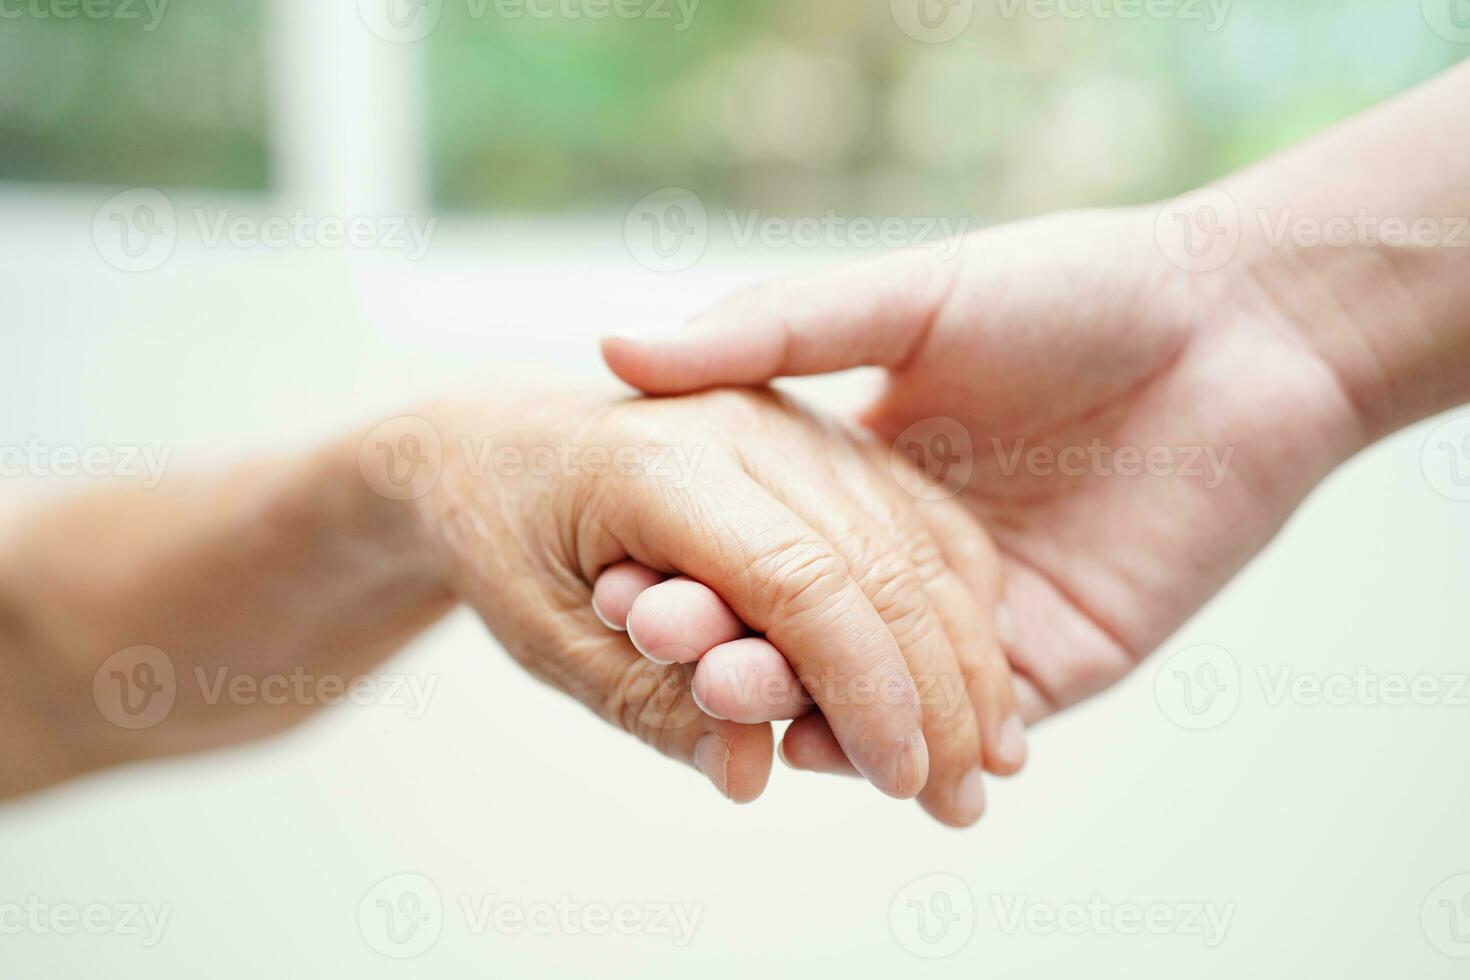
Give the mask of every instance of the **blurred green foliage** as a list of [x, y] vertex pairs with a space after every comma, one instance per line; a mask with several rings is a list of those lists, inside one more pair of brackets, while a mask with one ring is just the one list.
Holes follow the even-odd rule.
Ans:
[[151, 9], [141, 0], [89, 0], [89, 9], [108, 16], [79, 17], [79, 5], [51, 0], [5, 0], [0, 16], [0, 179], [263, 189], [269, 184], [262, 4], [237, 0], [176, 0]]
[[[617, 206], [663, 186], [689, 186], [711, 200], [789, 211], [965, 211], [998, 218], [1054, 207], [1141, 200], [1181, 190], [1282, 147], [1445, 68], [1470, 50], [1431, 31], [1416, 0], [1234, 0], [1217, 31], [1197, 20], [1030, 16], [1007, 0], [976, 0], [973, 22], [954, 40], [924, 44], [901, 31], [885, 0], [642, 0], [643, 16], [592, 16], [600, 0], [443, 0], [437, 27], [419, 46], [433, 199], [441, 207], [545, 212]], [[271, 183], [267, 11], [262, 0], [174, 0], [155, 31], [125, 20], [0, 17], [0, 179], [267, 188]], [[1094, 9], [1112, 9], [1118, 0], [1085, 0]], [[558, 14], [530, 17], [524, 2]]]
[[680, 116], [680, 86], [693, 70], [721, 56], [734, 42], [758, 33], [765, 10], [781, 0], [712, 4], [707, 1], [699, 7], [691, 29], [678, 33], [669, 22], [610, 18], [541, 20], [472, 16], [469, 6], [447, 5], [428, 58], [431, 158], [436, 198], [448, 206], [554, 208], [574, 207], [649, 183], [694, 178], [701, 165], [671, 125]]

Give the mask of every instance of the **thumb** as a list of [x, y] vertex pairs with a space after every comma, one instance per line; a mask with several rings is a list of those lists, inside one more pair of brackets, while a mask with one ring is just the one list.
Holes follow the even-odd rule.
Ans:
[[912, 249], [860, 263], [742, 289], [683, 327], [655, 334], [607, 336], [601, 350], [609, 367], [624, 381], [650, 394], [677, 394], [721, 385], [759, 385], [781, 376], [820, 374], [862, 366], [899, 367], [916, 352], [942, 308], [958, 272], [958, 258], [944, 258], [937, 249]]

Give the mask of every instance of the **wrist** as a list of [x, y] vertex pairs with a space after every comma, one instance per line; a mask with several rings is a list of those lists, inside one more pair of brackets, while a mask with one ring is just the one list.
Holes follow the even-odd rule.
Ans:
[[[1226, 389], [1243, 384], [1260, 388], [1260, 396], [1250, 399], [1249, 417], [1270, 437], [1250, 439], [1251, 452], [1273, 483], [1287, 473], [1306, 479], [1308, 487], [1368, 444], [1363, 417], [1353, 394], [1306, 329], [1305, 289], [1300, 297], [1276, 280], [1286, 275], [1284, 254], [1263, 247], [1245, 227], [1256, 220], [1237, 204], [1241, 192], [1222, 186], [1202, 189], [1169, 202], [1128, 210], [1137, 238], [1147, 241], [1153, 255], [1139, 266], [1151, 269], [1137, 287], [1143, 318], [1184, 327], [1195, 342], [1213, 351], [1206, 362], [1211, 384], [1221, 386], [1210, 398], [1222, 397]], [[1282, 499], [1295, 499], [1305, 488], [1289, 480]]]
[[[1470, 399], [1470, 321], [1470, 221], [1420, 212], [1382, 216], [1365, 209], [1307, 214], [1279, 200], [1241, 206], [1240, 256], [1228, 266], [1222, 280], [1228, 293], [1260, 309], [1270, 309], [1332, 373], [1353, 411], [1363, 446], [1408, 425]], [[1254, 200], [1244, 192], [1237, 200]]]
[[425, 524], [422, 502], [438, 482], [444, 460], [437, 428], [422, 417], [401, 415], [368, 431], [357, 433], [324, 447], [308, 462], [305, 479], [311, 487], [302, 496], [312, 500], [322, 522], [344, 552], [358, 557], [358, 565], [366, 575], [400, 586], [406, 593], [431, 595], [449, 591], [449, 581]]
[[1470, 399], [1470, 158], [1465, 151], [1464, 101], [1470, 90], [1469, 63], [1220, 184], [1239, 220], [1239, 255], [1225, 270], [1242, 294], [1254, 291], [1277, 309], [1334, 373], [1359, 416], [1366, 442]]

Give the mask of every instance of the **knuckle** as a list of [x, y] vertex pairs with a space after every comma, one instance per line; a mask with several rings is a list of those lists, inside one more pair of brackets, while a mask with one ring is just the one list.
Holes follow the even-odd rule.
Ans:
[[863, 563], [856, 579], [880, 616], [902, 646], [924, 638], [934, 627], [924, 595], [924, 582], [919, 572], [907, 557], [889, 551], [879, 553]]
[[848, 568], [841, 558], [824, 546], [812, 541], [770, 548], [752, 559], [748, 566], [754, 589], [772, 619], [777, 622], [801, 618], [828, 609], [841, 594], [849, 581]]
[[916, 529], [905, 537], [909, 544], [908, 557], [920, 586], [929, 586], [941, 581], [949, 570], [942, 548], [932, 535], [920, 529]]
[[929, 585], [940, 579], [949, 568], [945, 550], [930, 527], [913, 508], [890, 500], [882, 515], [884, 526], [890, 529], [890, 545], [885, 550], [904, 554], [923, 585]]

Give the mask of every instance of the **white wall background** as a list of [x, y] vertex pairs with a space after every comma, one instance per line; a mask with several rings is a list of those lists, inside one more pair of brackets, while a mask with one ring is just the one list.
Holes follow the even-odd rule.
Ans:
[[[1283, 665], [1314, 674], [1356, 669], [1444, 678], [1470, 671], [1464, 600], [1470, 592], [1470, 506], [1437, 494], [1420, 465], [1424, 428], [1403, 434], [1351, 464], [1315, 496], [1272, 548], [1168, 646], [1215, 642], [1231, 650], [1243, 673], [1239, 711], [1218, 729], [1191, 733], [1172, 724], [1154, 697], [1155, 660], [1113, 693], [1036, 731], [1029, 770], [992, 791], [992, 812], [976, 831], [953, 833], [857, 784], [777, 770], [766, 798], [745, 809], [724, 804], [704, 784], [523, 675], [468, 616], [457, 617], [415, 643], [389, 668], [441, 679], [426, 716], [414, 720], [395, 707], [339, 708], [295, 735], [257, 747], [117, 772], [0, 810], [0, 901], [145, 902], [172, 908], [162, 941], [153, 949], [125, 936], [0, 935], [0, 971], [6, 978], [345, 976], [736, 976], [810, 969], [837, 976], [1052, 976], [1084, 971], [1098, 977], [1463, 976], [1466, 964], [1444, 955], [1425, 934], [1420, 913], [1438, 883], [1470, 870], [1470, 707], [1271, 706], [1256, 671]], [[709, 255], [693, 273], [660, 278], [629, 258], [618, 219], [567, 226], [442, 225], [424, 261], [334, 253], [209, 250], [185, 239], [162, 269], [134, 276], [101, 262], [90, 232], [104, 190], [45, 200], [29, 189], [3, 201], [4, 358], [0, 358], [0, 442], [169, 444], [180, 467], [306, 439], [493, 369], [597, 371], [593, 339], [604, 328], [674, 321], [737, 282], [777, 265], [831, 260], [832, 256]], [[668, 936], [476, 934], [460, 911], [470, 901], [683, 902], [702, 909], [693, 941], [678, 949]], [[1052, 907], [1095, 898], [1113, 904], [1208, 903], [1233, 915], [1222, 943], [1208, 949], [1202, 936], [1004, 930], [1015, 901]], [[422, 958], [400, 963], [377, 954], [359, 930], [358, 903], [379, 879], [406, 871], [428, 876], [446, 902], [440, 939]], [[974, 899], [973, 935], [953, 958], [932, 962], [912, 956], [890, 931], [890, 907], [910, 880], [938, 871], [957, 876]]]
[[[0, 977], [31, 980], [101, 975], [120, 977], [733, 977], [821, 970], [823, 976], [1093, 977], [1464, 977], [1470, 950], [1470, 912], [1439, 904], [1470, 894], [1470, 884], [1435, 888], [1470, 867], [1470, 703], [1427, 706], [1270, 704], [1259, 670], [1431, 677], [1446, 688], [1470, 671], [1470, 508], [1435, 491], [1421, 457], [1425, 425], [1358, 458], [1314, 496], [1277, 543], [1162, 652], [1219, 643], [1240, 665], [1239, 709], [1220, 727], [1192, 733], [1172, 723], [1155, 696], [1156, 658], [1115, 691], [1033, 733], [1032, 762], [1021, 778], [993, 786], [991, 812], [978, 830], [954, 833], [856, 783], [777, 770], [766, 797], [745, 809], [724, 804], [708, 786], [522, 674], [469, 616], [456, 616], [410, 647], [387, 669], [439, 679], [428, 713], [414, 720], [394, 707], [343, 707], [296, 734], [264, 745], [109, 774], [0, 810], [0, 902], [148, 903], [171, 910], [161, 942], [150, 949], [131, 936], [0, 935]], [[209, 248], [191, 228], [193, 207], [277, 214], [285, 203], [174, 200], [181, 218], [178, 249], [158, 270], [129, 275], [106, 264], [93, 238], [93, 216], [115, 189], [0, 190], [0, 443], [169, 445], [179, 469], [300, 442], [495, 371], [599, 373], [593, 340], [608, 328], [672, 323], [756, 275], [835, 260], [833, 254], [713, 250], [693, 271], [670, 277], [647, 271], [628, 254], [621, 214], [574, 223], [442, 221], [422, 261], [379, 251]], [[680, 948], [667, 936], [475, 932], [460, 902], [676, 903], [699, 910], [696, 933]], [[427, 876], [445, 904], [438, 941], [417, 960], [384, 958], [363, 931], [358, 907], [377, 881], [403, 872]], [[333, 137], [312, 148], [309, 121], [292, 121], [287, 198], [350, 211], [356, 201], [413, 200], [413, 179], [377, 188], [350, 168], [358, 142]], [[1010, 911], [1090, 902], [1187, 912], [1195, 902], [1231, 916], [1221, 943], [1201, 935], [1006, 928]], [[911, 897], [932, 901], [932, 880], [904, 892], [916, 877], [944, 873], [956, 916], [943, 943], [964, 945], [946, 960], [912, 938]], [[809, 386], [816, 396], [850, 401], [862, 378]], [[322, 93], [322, 113], [352, 112], [347, 86]]]

